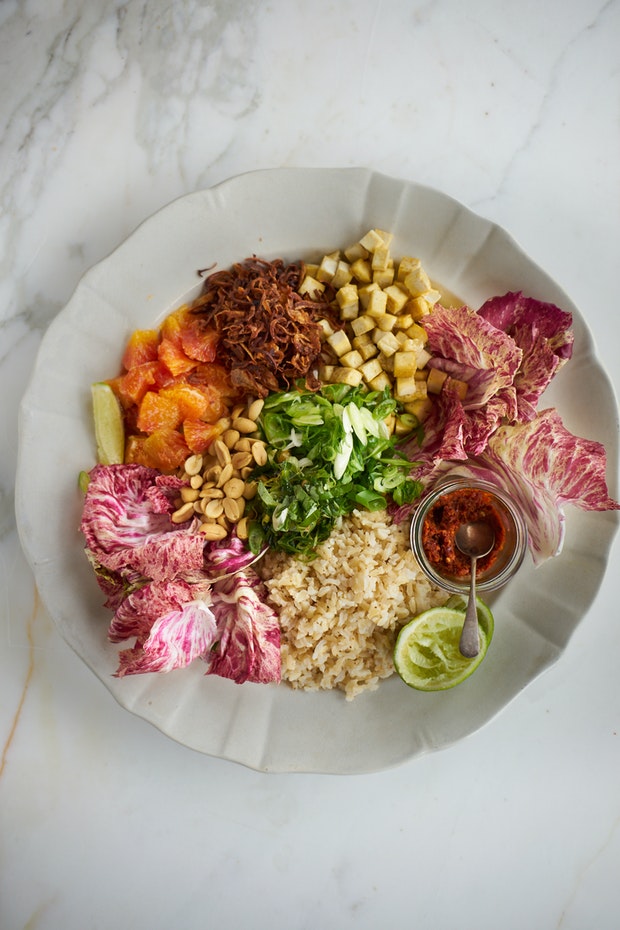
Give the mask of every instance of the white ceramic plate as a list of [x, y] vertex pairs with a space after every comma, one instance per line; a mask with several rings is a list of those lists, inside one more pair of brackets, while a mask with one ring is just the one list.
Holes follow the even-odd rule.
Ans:
[[201, 284], [196, 271], [215, 262], [221, 269], [254, 253], [266, 258], [309, 259], [347, 245], [375, 226], [394, 232], [393, 255], [418, 254], [434, 278], [476, 308], [488, 297], [517, 289], [574, 313], [575, 351], [572, 361], [561, 371], [541, 406], [557, 405], [569, 430], [605, 444], [613, 477], [617, 464], [616, 409], [612, 389], [594, 354], [592, 341], [581, 315], [555, 283], [529, 259], [505, 232], [438, 191], [362, 169], [278, 169], [247, 174], [177, 200], [146, 221], [113, 254], [86, 273], [71, 300], [47, 330], [21, 410], [17, 510], [21, 540], [43, 599], [63, 636], [123, 706], [193, 749], [265, 771], [289, 772], [360, 773], [387, 768], [428, 750], [441, 748], [471, 733], [493, 717], [561, 653], [576, 626], [587, 612], [602, 579], [618, 514], [569, 510], [563, 555], [535, 571], [528, 559], [516, 579], [495, 598], [496, 632], [491, 649], [479, 671], [455, 691], [433, 694], [413, 692], [394, 677], [348, 704], [340, 692], [300, 693], [285, 686], [241, 685], [203, 673], [200, 664], [166, 675], [114, 679], [118, 649], [106, 640], [110, 617], [83, 552], [83, 539], [78, 531], [81, 504], [76, 475], [94, 464], [95, 453], [90, 406], [90, 383], [116, 374], [125, 340], [133, 329], [154, 327], [174, 306], [196, 295]]

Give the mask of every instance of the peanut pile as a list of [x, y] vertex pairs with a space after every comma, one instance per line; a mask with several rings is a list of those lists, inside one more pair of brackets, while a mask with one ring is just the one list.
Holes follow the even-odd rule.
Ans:
[[224, 540], [235, 526], [238, 538], [248, 539], [248, 519], [244, 514], [246, 503], [257, 494], [257, 482], [248, 480], [255, 467], [266, 464], [267, 458], [266, 444], [259, 437], [257, 421], [263, 406], [263, 400], [258, 399], [247, 404], [239, 405], [232, 409], [229, 416], [221, 418], [216, 424], [220, 432], [219, 438], [213, 441], [204, 455], [194, 454], [187, 458], [179, 476], [187, 483], [181, 488], [176, 510], [172, 515], [172, 521], [177, 525], [197, 516], [201, 523], [200, 530], [208, 541]]

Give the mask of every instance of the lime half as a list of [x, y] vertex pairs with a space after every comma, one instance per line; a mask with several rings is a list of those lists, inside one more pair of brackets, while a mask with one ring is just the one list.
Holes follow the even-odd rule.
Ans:
[[477, 603], [480, 626], [480, 652], [473, 658], [466, 658], [460, 653], [459, 643], [465, 616], [465, 605], [458, 597], [444, 606], [428, 609], [414, 618], [400, 630], [395, 644], [394, 663], [396, 671], [407, 685], [418, 690], [427, 691], [437, 691], [450, 689], [468, 678], [483, 661], [493, 634], [493, 616], [488, 607], [481, 602]]
[[91, 385], [97, 456], [98, 462], [103, 465], [122, 464], [124, 460], [125, 436], [123, 413], [119, 402], [110, 385], [104, 382], [98, 382]]

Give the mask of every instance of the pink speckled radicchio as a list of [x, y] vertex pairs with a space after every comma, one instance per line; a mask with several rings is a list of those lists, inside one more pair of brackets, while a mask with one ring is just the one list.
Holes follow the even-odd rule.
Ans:
[[117, 643], [134, 640], [133, 646], [120, 652], [117, 676], [169, 671], [185, 667], [199, 657], [207, 663], [207, 674], [215, 674], [238, 681], [280, 681], [280, 630], [275, 614], [260, 600], [258, 578], [250, 569], [242, 582], [241, 575], [213, 583], [212, 570], [235, 570], [249, 559], [241, 541], [235, 538], [227, 546], [207, 547], [195, 519], [176, 526], [170, 518], [181, 481], [140, 465], [97, 466], [91, 472], [80, 526], [86, 540], [85, 551], [106, 598], [106, 606], [115, 612], [108, 633], [110, 641]]
[[534, 563], [539, 564], [561, 552], [564, 534], [563, 504], [571, 504], [583, 510], [603, 511], [620, 509], [620, 505], [609, 496], [605, 475], [606, 459], [604, 447], [600, 443], [575, 436], [566, 429], [557, 411], [547, 409], [540, 412], [534, 419], [522, 424], [500, 427], [492, 437], [484, 453], [456, 467], [447, 465], [444, 474], [453, 473], [491, 481], [508, 491], [520, 505], [528, 528], [529, 544]]
[[209, 671], [230, 678], [239, 683], [246, 681], [265, 682], [280, 680], [281, 670], [280, 645], [280, 631], [277, 616], [261, 599], [264, 592], [262, 583], [256, 574], [249, 569], [216, 582], [213, 587], [213, 610], [217, 620], [219, 642], [208, 657]]
[[[560, 552], [564, 533], [563, 505], [569, 503], [586, 510], [618, 509], [619, 505], [609, 496], [605, 479], [606, 461], [604, 446], [570, 434], [554, 409], [537, 413], [538, 400], [554, 376], [573, 352], [572, 316], [552, 305], [513, 292], [488, 300], [477, 314], [467, 308], [447, 309], [439, 306], [423, 320], [433, 358], [429, 364], [449, 375], [424, 425], [425, 435], [421, 450], [411, 441], [402, 448], [417, 463], [412, 473], [429, 488], [437, 479], [451, 473], [482, 477], [503, 487], [513, 495], [523, 509], [528, 526], [530, 549], [535, 565]], [[462, 402], [449, 381], [453, 377], [468, 383], [466, 398]], [[395, 513], [396, 521], [406, 518], [413, 508], [406, 506]]]

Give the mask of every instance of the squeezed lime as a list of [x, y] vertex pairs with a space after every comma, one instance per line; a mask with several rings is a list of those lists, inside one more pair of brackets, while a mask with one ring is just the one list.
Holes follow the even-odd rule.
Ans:
[[485, 656], [494, 631], [494, 619], [489, 607], [477, 598], [477, 603], [480, 634], [480, 650], [477, 656], [469, 659], [460, 653], [459, 643], [465, 616], [465, 600], [456, 594], [444, 606], [431, 608], [419, 614], [401, 628], [396, 641], [394, 653], [394, 665], [397, 672], [406, 684], [415, 689], [425, 691], [437, 691], [451, 689], [466, 679], [479, 667]]

